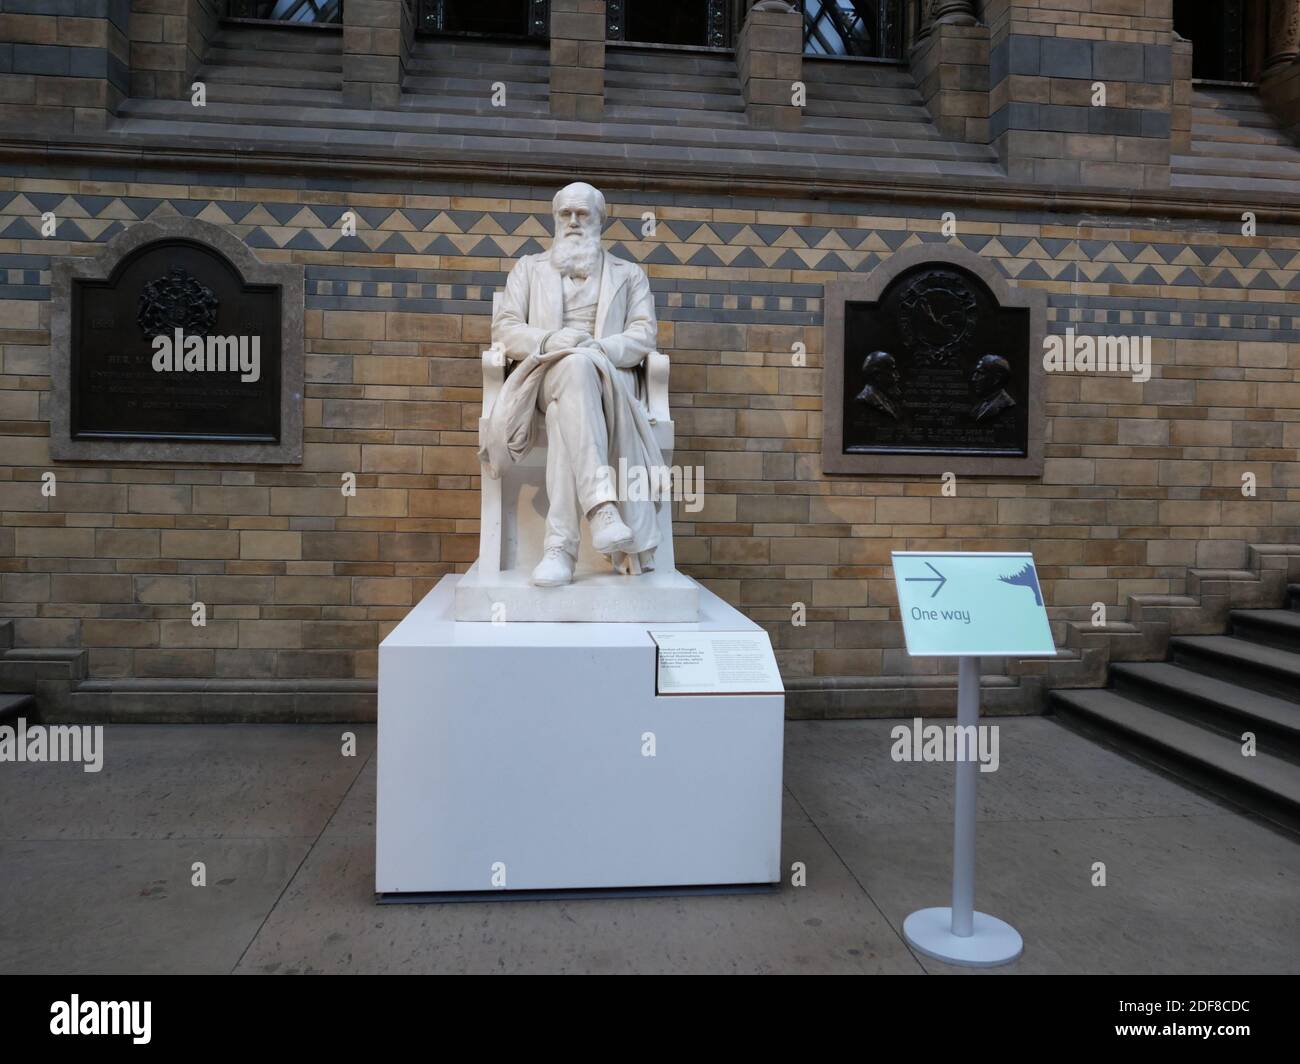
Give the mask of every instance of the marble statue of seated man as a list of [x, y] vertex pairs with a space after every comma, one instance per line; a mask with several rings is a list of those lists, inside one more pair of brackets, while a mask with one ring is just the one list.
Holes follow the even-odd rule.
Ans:
[[637, 264], [619, 259], [601, 248], [601, 234], [606, 212], [604, 195], [581, 181], [562, 188], [553, 199], [555, 234], [550, 251], [522, 257], [510, 272], [502, 299], [492, 322], [492, 340], [514, 364], [487, 419], [479, 454], [491, 471], [518, 460], [531, 448], [537, 421], [547, 423], [546, 489], [549, 502], [543, 556], [530, 577], [535, 586], [554, 587], [571, 583], [579, 549], [582, 517], [588, 519], [593, 549], [609, 556], [624, 554], [634, 561], [633, 572], [651, 568], [660, 536], [657, 506], [668, 504], [660, 498], [618, 499], [616, 470], [640, 468], [653, 484], [664, 462], [639, 391], [638, 369], [655, 346], [657, 330], [653, 297], [645, 271]]

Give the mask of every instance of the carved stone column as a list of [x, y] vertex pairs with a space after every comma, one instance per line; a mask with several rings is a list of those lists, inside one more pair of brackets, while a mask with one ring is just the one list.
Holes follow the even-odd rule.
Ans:
[[1266, 76], [1278, 72], [1300, 58], [1300, 0], [1269, 0], [1267, 56], [1264, 72]]
[[972, 0], [932, 0], [931, 7], [931, 25], [953, 25], [972, 26], [978, 23], [974, 13]]

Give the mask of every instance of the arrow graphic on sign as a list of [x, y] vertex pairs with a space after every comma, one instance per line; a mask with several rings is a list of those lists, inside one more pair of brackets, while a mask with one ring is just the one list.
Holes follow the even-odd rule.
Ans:
[[930, 562], [924, 563], [935, 573], [935, 577], [914, 577], [904, 578], [908, 582], [936, 582], [937, 584], [930, 598], [936, 597], [939, 592], [946, 583], [946, 579]]

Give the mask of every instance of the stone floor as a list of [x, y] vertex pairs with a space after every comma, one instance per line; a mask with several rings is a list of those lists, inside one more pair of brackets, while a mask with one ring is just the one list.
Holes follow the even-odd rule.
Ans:
[[[919, 973], [957, 970], [912, 954], [899, 933], [912, 909], [947, 903], [951, 837], [951, 766], [897, 764], [889, 758], [891, 721], [790, 722], [787, 733], [783, 863], [804, 862], [808, 885], [765, 895], [377, 906], [373, 897], [374, 730], [360, 727], [356, 757], [340, 756], [340, 728], [331, 726], [114, 726], [106, 729], [104, 770], [90, 775], [75, 765], [0, 764], [0, 972], [800, 972]], [[1027, 943], [1022, 958], [1002, 972], [1300, 972], [1300, 843], [1040, 717], [1001, 720], [1001, 768], [980, 778], [978, 906], [1015, 924]], [[191, 865], [205, 862], [207, 886], [191, 886]], [[1096, 861], [1106, 865], [1107, 886], [1090, 885]]]

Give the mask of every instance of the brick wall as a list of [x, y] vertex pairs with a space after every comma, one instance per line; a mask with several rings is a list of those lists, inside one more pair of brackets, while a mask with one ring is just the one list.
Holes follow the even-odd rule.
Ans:
[[130, 43], [130, 90], [133, 97], [177, 99], [190, 97], [193, 80], [201, 66], [208, 41], [216, 36], [218, 23], [225, 6], [222, 0], [131, 0], [129, 29]]
[[[92, 677], [373, 678], [377, 642], [442, 574], [467, 569], [477, 551], [479, 352], [487, 344], [491, 294], [516, 256], [540, 249], [549, 227], [549, 187], [473, 197], [453, 188], [286, 188], [194, 177], [195, 185], [52, 175], [0, 179], [0, 550], [0, 617], [13, 618], [19, 647], [88, 648]], [[890, 549], [1033, 549], [1057, 632], [1101, 601], [1120, 619], [1129, 593], [1184, 591], [1190, 566], [1239, 567], [1251, 542], [1294, 542], [1300, 515], [1300, 342], [1294, 296], [1300, 285], [1300, 230], [1243, 238], [1236, 223], [1062, 217], [959, 209], [959, 244], [991, 260], [1010, 280], [1048, 293], [1050, 330], [1151, 335], [1156, 363], [1147, 384], [1116, 376], [1048, 374], [1046, 473], [1037, 479], [961, 478], [954, 498], [932, 477], [827, 478], [820, 474], [822, 282], [884, 262], [897, 249], [941, 239], [937, 209], [865, 201], [826, 203], [609, 191], [615, 252], [647, 263], [659, 307], [661, 348], [670, 354], [679, 461], [705, 467], [705, 509], [676, 515], [680, 566], [770, 628], [787, 677], [900, 674], [931, 668], [903, 655], [887, 561]], [[88, 254], [134, 220], [176, 211], [224, 225], [267, 261], [304, 263], [306, 271], [305, 461], [299, 468], [50, 462], [48, 455], [50, 264], [61, 256]], [[361, 215], [357, 238], [341, 238], [335, 224], [345, 208]], [[57, 237], [39, 238], [39, 214], [55, 208], [62, 219]], [[642, 211], [658, 213], [656, 236], [640, 239]], [[189, 624], [192, 602], [207, 604], [207, 627]], [[343, 472], [357, 473], [356, 497], [339, 492]], [[1242, 497], [1242, 473], [1257, 475], [1258, 495]], [[790, 624], [793, 603], [806, 604], [807, 626]], [[40, 494], [45, 472], [57, 474], [57, 495]], [[807, 345], [807, 365], [791, 363], [795, 343]]]
[[[1172, 0], [987, 0], [984, 17], [990, 31], [990, 133], [1013, 179], [1058, 184], [1155, 189], [1169, 186], [1170, 115], [1172, 104]], [[1094, 105], [1095, 85], [1105, 85], [1105, 106]]]
[[108, 116], [126, 95], [129, 87], [129, 47], [127, 34], [132, 0], [0, 0], [0, 129], [39, 127], [50, 134], [102, 129]]

